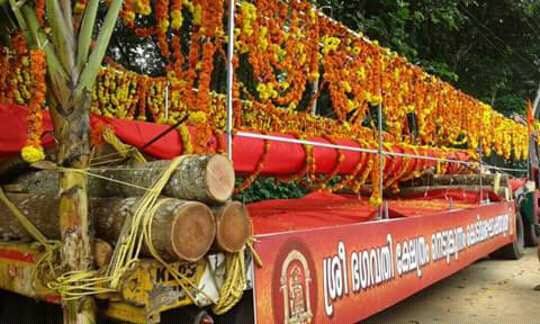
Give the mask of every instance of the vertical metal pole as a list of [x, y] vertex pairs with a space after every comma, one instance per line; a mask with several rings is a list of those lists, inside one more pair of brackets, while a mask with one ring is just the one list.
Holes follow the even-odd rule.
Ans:
[[[533, 150], [533, 145], [536, 145], [534, 140], [532, 136], [529, 133], [529, 146], [528, 144], [529, 157], [527, 163], [527, 172], [528, 180], [531, 180], [536, 182], [536, 180], [534, 177], [532, 169], [533, 154], [536, 154], [536, 150]], [[510, 167], [514, 167], [513, 163]]]
[[[384, 187], [383, 183], [384, 169], [384, 163], [383, 142], [382, 111], [382, 106], [380, 103], [378, 106], [378, 146], [379, 170], [379, 184], [373, 184], [373, 186], [378, 185], [379, 187], [379, 191], [381, 195], [381, 199], [383, 199], [383, 193]], [[382, 204], [381, 204], [379, 212], [380, 218], [384, 218], [384, 200]]]
[[235, 17], [235, 0], [229, 0], [229, 7], [228, 30], [228, 41], [227, 64], [227, 103], [226, 107], [227, 111], [226, 118], [227, 150], [227, 156], [232, 162], [233, 156], [233, 94], [234, 70], [233, 64], [234, 52], [234, 39]]
[[480, 175], [479, 177], [480, 201], [481, 206], [483, 203], [483, 178], [482, 180], [483, 174], [482, 156], [482, 152], [481, 143], [480, 146], [478, 149], [479, 160], [480, 162], [479, 169], [479, 173]]
[[480, 181], [479, 179], [480, 185], [480, 201], [482, 205], [483, 203], [483, 180], [482, 182], [483, 167], [481, 163], [480, 168]]
[[[319, 79], [316, 79], [313, 83], [313, 90], [311, 94], [314, 98], [317, 95], [319, 86]], [[317, 113], [317, 100], [314, 100], [313, 104], [311, 108], [311, 115], [314, 115], [314, 117]]]

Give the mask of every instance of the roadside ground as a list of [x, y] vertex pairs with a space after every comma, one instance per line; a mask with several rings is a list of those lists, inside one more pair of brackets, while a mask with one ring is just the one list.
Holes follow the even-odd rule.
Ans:
[[482, 260], [402, 302], [378, 314], [364, 322], [372, 324], [402, 324], [455, 323], [463, 324], [474, 323], [510, 323], [514, 324], [527, 323], [540, 323], [540, 291], [533, 290], [535, 286], [540, 284], [540, 263], [537, 257], [536, 249], [527, 249], [524, 257], [518, 261], [496, 260], [488, 259]]

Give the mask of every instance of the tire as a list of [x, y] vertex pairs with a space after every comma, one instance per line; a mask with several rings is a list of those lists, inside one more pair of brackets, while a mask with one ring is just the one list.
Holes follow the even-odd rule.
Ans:
[[524, 225], [524, 221], [520, 213], [518, 211], [516, 214], [516, 239], [511, 243], [507, 245], [492, 253], [491, 257], [499, 259], [513, 260], [517, 260], [521, 258], [524, 254], [525, 250]]
[[532, 247], [537, 247], [540, 241], [540, 233], [538, 233], [536, 228], [536, 224], [531, 224], [529, 220], [527, 219], [523, 219], [524, 225], [524, 232], [525, 246]]

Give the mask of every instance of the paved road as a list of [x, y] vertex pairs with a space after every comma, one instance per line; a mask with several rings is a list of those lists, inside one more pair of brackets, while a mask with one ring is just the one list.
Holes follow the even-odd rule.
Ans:
[[475, 323], [509, 323], [513, 324], [530, 323], [540, 323], [540, 292], [532, 289], [540, 283], [540, 264], [537, 258], [535, 249], [528, 249], [525, 256], [518, 261], [482, 260], [453, 276], [442, 281], [395, 306], [369, 319], [365, 323], [376, 324], [380, 323], [399, 324], [457, 323], [462, 324]]

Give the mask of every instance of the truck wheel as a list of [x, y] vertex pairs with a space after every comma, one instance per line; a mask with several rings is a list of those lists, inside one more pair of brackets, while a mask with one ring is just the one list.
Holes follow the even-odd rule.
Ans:
[[498, 259], [517, 260], [521, 258], [524, 254], [525, 241], [524, 240], [524, 223], [521, 215], [518, 211], [516, 214], [516, 239], [511, 243], [507, 245], [492, 253], [491, 256]]
[[529, 220], [528, 219], [524, 219], [524, 231], [525, 245], [530, 247], [534, 247], [538, 246], [540, 239], [540, 233], [537, 232], [536, 224], [531, 224]]

